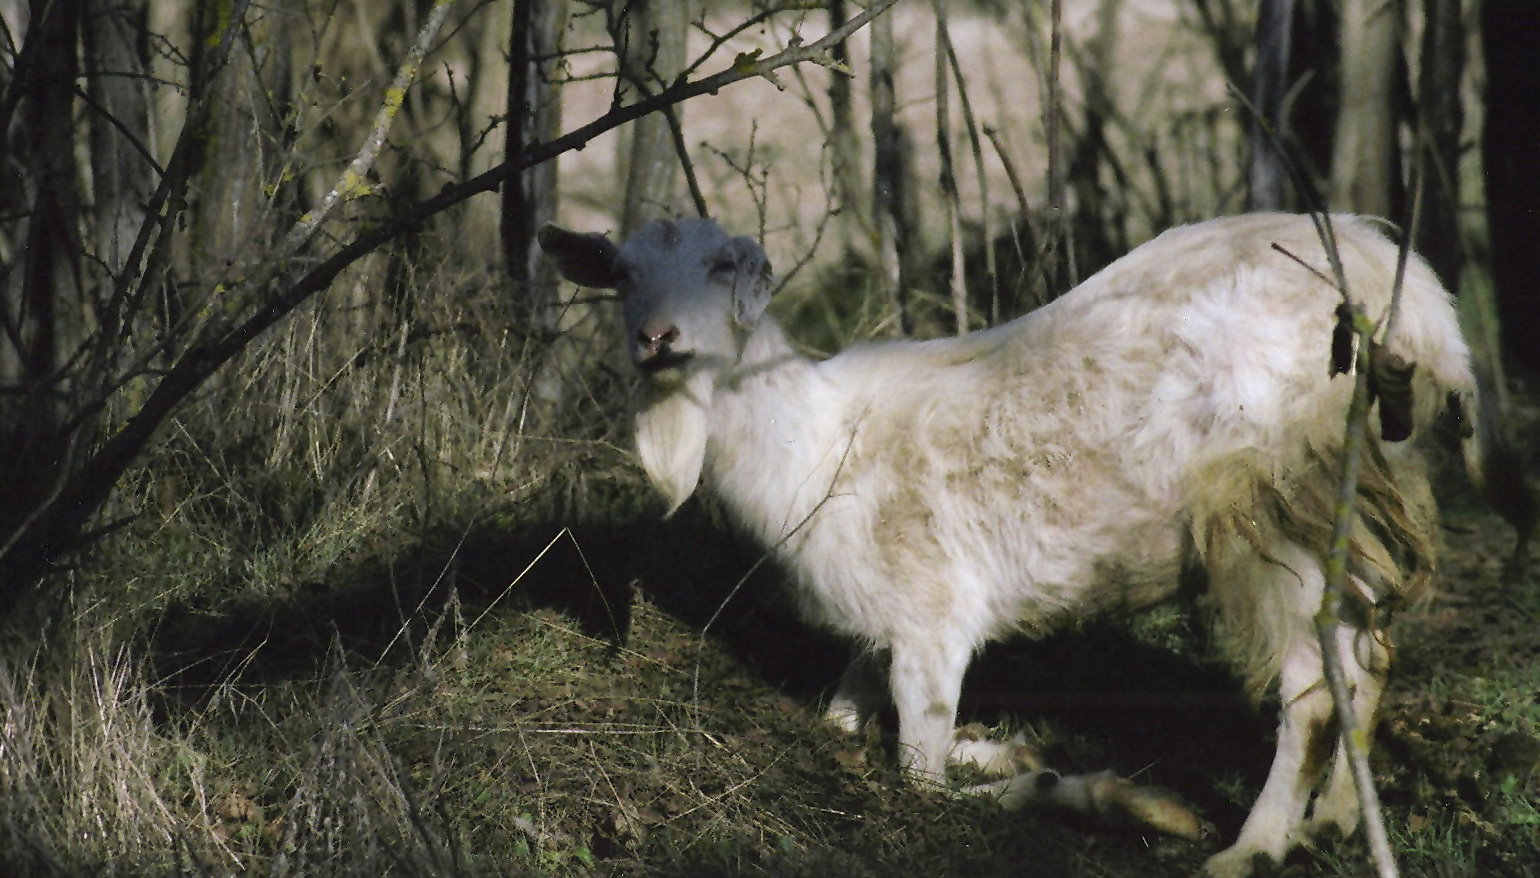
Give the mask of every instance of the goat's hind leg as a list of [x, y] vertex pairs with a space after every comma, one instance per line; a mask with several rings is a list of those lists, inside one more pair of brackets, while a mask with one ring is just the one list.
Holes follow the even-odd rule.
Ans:
[[825, 719], [844, 731], [852, 733], [858, 732], [888, 704], [888, 680], [889, 662], [887, 654], [858, 646], [843, 674], [839, 684], [824, 713]]
[[970, 766], [986, 776], [1005, 777], [1025, 772], [1030, 773], [1040, 772], [1047, 767], [1040, 750], [1027, 742], [1026, 734], [1019, 732], [1003, 742], [978, 736], [974, 727], [965, 726], [956, 730], [949, 758], [950, 763]]

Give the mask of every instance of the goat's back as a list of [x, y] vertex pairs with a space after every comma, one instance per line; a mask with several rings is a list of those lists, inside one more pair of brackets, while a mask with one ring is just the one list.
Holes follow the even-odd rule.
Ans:
[[[1353, 379], [1330, 375], [1331, 339], [1339, 302], [1325, 252], [1308, 217], [1251, 214], [1174, 229], [1138, 248], [1050, 305], [1009, 324], [956, 339], [856, 347], [818, 366], [832, 384], [849, 388], [857, 439], [833, 496], [863, 497], [846, 514], [865, 517], [870, 555], [850, 548], [848, 517], [838, 535], [847, 548], [810, 553], [856, 577], [873, 568], [887, 582], [943, 580], [947, 594], [915, 594], [915, 625], [948, 602], [974, 607], [980, 640], [1008, 626], [1046, 627], [1056, 615], [1092, 604], [1157, 599], [1170, 591], [1195, 542], [1200, 553], [1218, 529], [1255, 525], [1324, 534], [1315, 522], [1328, 514]], [[1472, 390], [1469, 358], [1448, 297], [1426, 265], [1413, 255], [1407, 266], [1399, 322], [1386, 346], [1416, 364], [1416, 424], [1426, 426], [1450, 392]], [[1370, 516], [1404, 532], [1361, 548], [1378, 559], [1390, 552], [1380, 542], [1426, 550], [1433, 537], [1416, 454], [1390, 449]], [[1376, 320], [1389, 309], [1397, 250], [1365, 220], [1338, 215], [1332, 220], [1350, 292]], [[1416, 482], [1406, 503], [1395, 490], [1397, 478]], [[1383, 578], [1391, 589], [1402, 581], [1387, 560]], [[839, 579], [839, 571], [825, 570], [815, 580]]]

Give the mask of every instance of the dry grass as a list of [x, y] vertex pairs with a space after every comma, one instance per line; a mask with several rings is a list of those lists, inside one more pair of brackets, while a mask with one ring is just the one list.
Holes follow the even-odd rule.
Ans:
[[[818, 704], [840, 664], [842, 647], [795, 621], [771, 572], [727, 531], [704, 504], [665, 525], [623, 451], [625, 384], [592, 362], [563, 404], [530, 401], [533, 345], [491, 328], [509, 323], [473, 291], [478, 278], [441, 270], [420, 274], [414, 335], [338, 329], [352, 309], [319, 310], [265, 342], [229, 382], [187, 413], [120, 502], [141, 518], [66, 581], [0, 652], [0, 872], [31, 875], [744, 875], [1018, 874], [1026, 862], [1053, 876], [1189, 875], [1221, 839], [1195, 845], [1060, 823], [903, 788], [886, 734], [844, 739], [818, 720]], [[1460, 501], [1445, 596], [1407, 621], [1379, 762], [1398, 847], [1414, 875], [1520, 875], [1534, 856], [1536, 754], [1534, 591], [1500, 586], [1496, 560], [1507, 537], [1492, 515]], [[1176, 789], [1232, 834], [1266, 768], [1268, 723], [1245, 709], [1181, 614], [1100, 624], [1046, 642], [991, 650], [968, 682], [968, 717], [1004, 727], [1032, 726], [1064, 767], [1115, 770]], [[1356, 841], [1303, 860], [1299, 874], [1360, 874], [1364, 858]]]
[[[720, 552], [710, 563], [682, 562], [668, 545], [616, 558], [616, 550], [658, 533], [633, 532], [559, 531], [533, 540], [484, 532], [460, 545], [453, 585], [422, 593], [407, 625], [397, 626], [389, 592], [409, 600], [410, 560], [391, 565], [398, 581], [297, 610], [281, 601], [217, 617], [162, 616], [160, 631], [124, 644], [106, 606], [72, 610], [47, 646], [11, 645], [0, 675], [6, 734], [0, 765], [0, 849], [11, 874], [479, 875], [484, 874], [759, 874], [880, 875], [917, 869], [944, 874], [1017, 874], [1025, 861], [1058, 875], [1188, 875], [1212, 848], [1004, 814], [983, 803], [919, 795], [899, 784], [887, 738], [844, 739], [817, 720], [818, 691], [831, 682], [835, 646], [795, 624], [762, 581], [749, 582], [705, 636], [700, 631], [750, 558], [696, 539], [694, 549]], [[1533, 825], [1535, 740], [1531, 664], [1513, 658], [1538, 649], [1534, 631], [1453, 595], [1411, 625], [1383, 736], [1381, 770], [1400, 850], [1417, 875], [1520, 875], [1535, 852], [1521, 831]], [[1227, 680], [1119, 625], [992, 653], [970, 683], [969, 714], [989, 722], [1034, 723], [1061, 765], [1117, 768], [1178, 789], [1232, 832], [1266, 765], [1265, 724], [1229, 697]], [[1302, 874], [1358, 874], [1364, 863], [1356, 842], [1307, 861]], [[1479, 556], [1457, 567], [1483, 594], [1495, 588]], [[607, 588], [623, 572], [641, 573], [645, 589]]]
[[[482, 257], [495, 226], [486, 205], [452, 232], [429, 229], [410, 251], [372, 256], [251, 350], [179, 417], [117, 495], [111, 517], [136, 516], [0, 639], [0, 875], [986, 875], [1119, 876], [1188, 875], [1238, 827], [1267, 767], [1269, 721], [1247, 711], [1181, 614], [1107, 622], [1040, 643], [990, 650], [968, 682], [967, 718], [1036, 731], [1063, 768], [1116, 771], [1179, 790], [1221, 827], [1221, 838], [1194, 845], [1004, 813], [982, 802], [919, 794], [900, 785], [888, 735], [844, 739], [818, 720], [818, 702], [837, 675], [843, 648], [795, 621], [773, 572], [729, 533], [706, 504], [692, 504], [666, 526], [627, 452], [629, 376], [595, 349], [565, 352], [553, 374], [550, 341], [522, 334], [519, 308]], [[1377, 765], [1407, 875], [1525, 875], [1537, 851], [1536, 572], [1521, 588], [1500, 585], [1496, 563], [1508, 535], [1492, 514], [1458, 503], [1443, 597], [1407, 618]], [[1125, 27], [1121, 44], [1139, 72], [1110, 135], [1129, 168], [1127, 181], [1099, 164], [1109, 238], [1137, 235], [1155, 221], [1219, 212], [1233, 195], [1233, 130], [1211, 91], [1188, 89], [1183, 113], [1147, 99], [1166, 75], [1215, 86], [1178, 24], [1157, 15], [1159, 27]], [[1024, 164], [1039, 150], [1034, 69], [1022, 22], [956, 15], [976, 95]], [[809, 246], [807, 209], [822, 210], [822, 155], [809, 123], [778, 115], [755, 154], [767, 176], [771, 250], [783, 267]], [[721, 213], [745, 230], [759, 221], [725, 160], [745, 158], [755, 109], [790, 99], [762, 83], [690, 110], [692, 130], [714, 148], [697, 155]], [[833, 349], [877, 324], [859, 271], [839, 277], [806, 272], [784, 304], [798, 336]], [[614, 145], [598, 144], [568, 162], [575, 222], [612, 201]], [[1291, 874], [1362, 875], [1366, 859], [1354, 841], [1291, 865]], [[923, 82], [906, 110], [916, 130], [929, 130]], [[913, 44], [906, 70], [930, 70]], [[1160, 4], [1134, 4], [1145, 25]]]

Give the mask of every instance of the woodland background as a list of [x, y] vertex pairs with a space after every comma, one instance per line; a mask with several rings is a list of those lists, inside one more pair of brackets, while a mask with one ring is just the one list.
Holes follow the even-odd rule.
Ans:
[[[880, 739], [844, 741], [817, 723], [817, 703], [841, 662], [839, 646], [800, 626], [778, 598], [775, 575], [700, 502], [664, 526], [629, 454], [627, 407], [636, 386], [616, 346], [612, 301], [558, 283], [532, 243], [543, 221], [623, 235], [652, 217], [705, 213], [763, 240], [783, 282], [774, 308], [815, 354], [871, 337], [947, 335], [1024, 314], [1169, 225], [1253, 209], [1320, 207], [1382, 215], [1408, 229], [1452, 290], [1521, 449], [1530, 457], [1540, 318], [1540, 107], [1527, 92], [1540, 4], [1463, 0], [1149, 0], [662, 3], [639, 0], [210, 0], [6, 0], [0, 4], [0, 550], [0, 870], [12, 874], [770, 874], [1015, 873], [1026, 860], [1057, 874], [1189, 874], [1205, 851], [906, 794]], [[1454, 548], [1445, 596], [1409, 621], [1402, 676], [1381, 730], [1384, 780], [1400, 854], [1426, 875], [1517, 874], [1540, 857], [1535, 789], [1539, 588], [1497, 580], [1508, 534], [1456, 486], [1448, 489]], [[1178, 789], [1232, 835], [1266, 764], [1267, 723], [1241, 705], [1183, 614], [1162, 612], [995, 655], [969, 683], [973, 718], [1030, 730], [1072, 766], [1120, 769]], [[1307, 874], [1362, 871], [1352, 842], [1307, 860]], [[838, 25], [882, 9], [846, 39], [815, 45]]]

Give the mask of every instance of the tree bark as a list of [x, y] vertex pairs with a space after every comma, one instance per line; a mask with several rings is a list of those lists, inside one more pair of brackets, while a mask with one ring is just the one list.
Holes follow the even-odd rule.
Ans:
[[0, 381], [19, 393], [24, 408], [10, 424], [34, 440], [49, 436], [58, 422], [58, 394], [66, 388], [54, 385], [68, 328], [62, 324], [82, 295], [79, 231], [82, 199], [75, 160], [73, 118], [73, 86], [78, 70], [76, 40], [80, 9], [74, 0], [32, 0], [26, 57], [19, 65], [12, 87], [18, 90], [19, 138], [11, 145], [23, 174], [15, 190], [24, 198], [24, 218], [19, 224], [19, 265], [5, 277], [3, 330], [0, 334]]
[[871, 75], [871, 127], [874, 144], [872, 212], [883, 292], [892, 304], [900, 335], [910, 336], [914, 328], [907, 267], [913, 232], [905, 206], [908, 198], [905, 133], [897, 122], [895, 82], [897, 55], [893, 32], [893, 16], [887, 15], [872, 22], [870, 33]]
[[1394, 172], [1395, 118], [1392, 83], [1400, 12], [1397, 0], [1343, 0], [1341, 21], [1342, 95], [1334, 143], [1330, 207], [1383, 217], [1393, 217], [1396, 179]]
[[[566, 19], [566, 6], [563, 0], [514, 0], [512, 16], [504, 161], [516, 161], [530, 146], [559, 136], [562, 112], [560, 93], [551, 81]], [[557, 163], [549, 161], [511, 176], [502, 188], [501, 234], [505, 267], [516, 290], [527, 293], [532, 324], [545, 331], [555, 332], [557, 315], [557, 280], [549, 260], [543, 259], [536, 243], [536, 230], [555, 219], [557, 196]]]
[[[690, 4], [681, 0], [616, 0], [623, 9], [619, 36], [621, 53], [621, 100], [628, 101], [638, 94], [656, 94], [669, 86], [686, 67], [686, 39], [690, 18]], [[627, 237], [651, 219], [674, 214], [681, 169], [667, 118], [662, 113], [648, 115], [632, 123], [625, 148], [626, 190], [619, 236]]]
[[[828, 91], [831, 109], [830, 151], [833, 181], [839, 213], [836, 223], [842, 252], [868, 254], [875, 235], [870, 213], [870, 202], [863, 194], [862, 175], [862, 147], [856, 131], [852, 91], [852, 77], [836, 73], [831, 75]], [[836, 27], [848, 18], [847, 4], [842, 0], [828, 0], [828, 15], [831, 27]], [[834, 46], [829, 55], [835, 63], [848, 68], [851, 60], [848, 43], [842, 42]]]
[[1458, 290], [1464, 256], [1463, 239], [1459, 227], [1460, 163], [1460, 136], [1464, 118], [1459, 88], [1465, 64], [1464, 39], [1460, 0], [1425, 0], [1425, 28], [1422, 45], [1417, 113], [1422, 164], [1422, 219], [1416, 244], [1451, 292]]
[[1534, 35], [1540, 32], [1540, 3], [1500, 3], [1489, 0], [1482, 5], [1482, 37], [1487, 75], [1485, 122], [1482, 143], [1493, 272], [1503, 344], [1511, 366], [1533, 379], [1540, 374], [1540, 287], [1536, 287], [1540, 272], [1540, 161], [1540, 108], [1533, 91]]
[[76, 43], [81, 10], [75, 0], [32, 0], [25, 44], [11, 84], [18, 118], [17, 139], [8, 145], [22, 173], [14, 188], [24, 199], [17, 227], [17, 264], [4, 274], [0, 312], [0, 410], [0, 539], [24, 523], [37, 507], [62, 486], [69, 466], [68, 442], [64, 438], [65, 401], [72, 384], [62, 372], [64, 350], [86, 330], [79, 320], [71, 320], [85, 311], [79, 230], [82, 199], [77, 182], [73, 128], [74, 84], [78, 70]]
[[[950, 43], [945, 7], [942, 0], [937, 0], [934, 6], [936, 21], [935, 55], [936, 123], [937, 151], [940, 163], [939, 183], [947, 216], [949, 261], [948, 276], [955, 332], [958, 336], [969, 332], [969, 314], [961, 224], [961, 206], [951, 142], [950, 86], [946, 47]], [[959, 81], [958, 88], [961, 93], [963, 83]]]
[[145, 207], [155, 187], [154, 170], [150, 157], [149, 102], [145, 84], [148, 68], [145, 10], [141, 4], [112, 0], [86, 0], [83, 33], [87, 91], [94, 106], [89, 113], [90, 159], [96, 255], [111, 274], [121, 270], [145, 217]]
[[1301, 165], [1302, 182], [1311, 187], [1304, 195], [1313, 203], [1320, 204], [1320, 193], [1327, 190], [1332, 159], [1333, 140], [1341, 93], [1340, 17], [1334, 0], [1295, 0], [1292, 28], [1293, 36], [1289, 68], [1293, 72], [1292, 95], [1288, 106], [1290, 156]]
[[1253, 119], [1250, 134], [1248, 177], [1248, 208], [1254, 211], [1279, 210], [1287, 205], [1288, 174], [1281, 150], [1287, 141], [1288, 120], [1285, 115], [1285, 102], [1288, 86], [1295, 0], [1261, 0], [1256, 29], [1256, 54], [1251, 99], [1257, 118]]
[[195, 215], [188, 226], [196, 231], [191, 263], [219, 264], [231, 262], [256, 230], [252, 210], [257, 203], [259, 171], [252, 128], [251, 97], [262, 93], [262, 85], [249, 60], [253, 57], [249, 30], [242, 30], [236, 38], [241, 42], [229, 55], [231, 62], [218, 78], [211, 75], [208, 49], [219, 39], [224, 23], [221, 11], [227, 13], [228, 0], [217, 0], [201, 7], [194, 24], [194, 43], [198, 50], [192, 58], [191, 87], [193, 100], [206, 100], [211, 108], [199, 138], [192, 206]]

